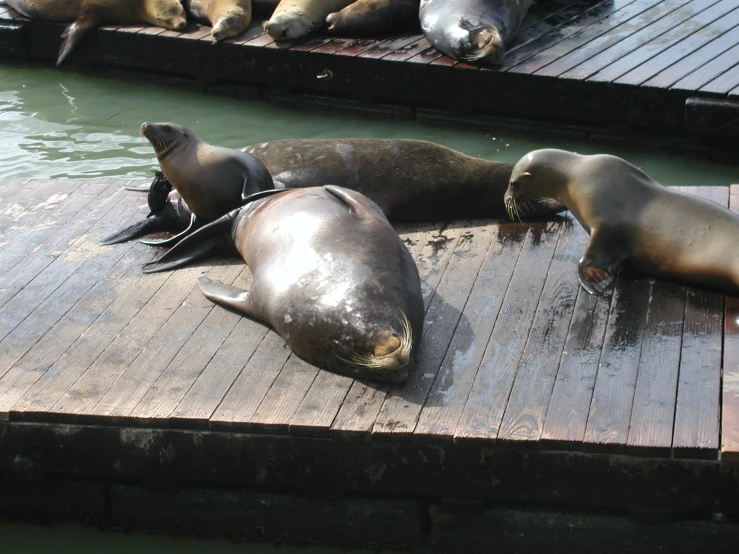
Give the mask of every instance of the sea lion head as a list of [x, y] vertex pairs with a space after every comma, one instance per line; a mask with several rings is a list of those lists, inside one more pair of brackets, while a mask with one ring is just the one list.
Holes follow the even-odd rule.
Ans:
[[167, 29], [180, 31], [184, 29], [187, 23], [185, 10], [181, 0], [143, 0], [143, 10], [140, 14], [141, 19], [146, 22], [156, 26], [163, 27]]
[[174, 123], [158, 123], [144, 122], [141, 126], [141, 131], [153, 146], [158, 159], [162, 160], [174, 151], [181, 145], [194, 140], [199, 142], [199, 139], [188, 129]]
[[503, 38], [497, 28], [491, 25], [476, 25], [462, 17], [457, 26], [449, 29], [450, 38], [453, 50], [457, 53], [458, 59], [467, 62], [472, 62], [494, 64], [502, 63], [505, 52], [505, 48]]
[[505, 207], [511, 219], [520, 219], [520, 215], [526, 215], [535, 205], [556, 205], [561, 196], [561, 187], [563, 183], [562, 170], [566, 168], [568, 162], [565, 158], [573, 155], [568, 152], [552, 149], [543, 149], [530, 152], [515, 164], [504, 198]]
[[289, 40], [301, 37], [308, 34], [316, 28], [316, 24], [314, 24], [307, 15], [296, 11], [286, 10], [276, 14], [269, 20], [264, 23], [264, 30], [275, 40]]
[[213, 26], [211, 34], [216, 41], [219, 41], [236, 36], [242, 31], [244, 27], [240, 18], [234, 15], [225, 15], [217, 20]]

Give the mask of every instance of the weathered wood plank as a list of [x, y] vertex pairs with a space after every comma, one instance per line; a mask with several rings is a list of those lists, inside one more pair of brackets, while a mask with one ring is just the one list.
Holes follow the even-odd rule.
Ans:
[[557, 371], [572, 318], [578, 294], [583, 294], [577, 276], [576, 268], [588, 241], [588, 235], [575, 223], [563, 226], [549, 269], [533, 323], [521, 357], [497, 437], [498, 441], [527, 441], [532, 443], [540, 440], [552, 394]]
[[589, 451], [623, 452], [627, 441], [637, 378], [637, 374], [652, 283], [652, 279], [642, 278], [633, 278], [620, 274], [616, 280], [601, 358], [595, 384], [584, 439], [584, 448]]
[[391, 434], [397, 437], [412, 434], [425, 401], [435, 379], [452, 337], [458, 325], [468, 325], [461, 319], [463, 310], [493, 237], [493, 231], [489, 225], [465, 225], [451, 259], [426, 313], [417, 366], [407, 383], [401, 387], [392, 387], [373, 428], [373, 435]]
[[532, 224], [528, 232], [489, 341], [455, 433], [455, 440], [494, 440], [497, 435], [515, 377], [516, 370], [524, 348], [562, 227], [560, 223]]
[[737, 71], [737, 66], [734, 66], [700, 88], [700, 92], [723, 94], [735, 94], [730, 91], [739, 86], [739, 71]]
[[381, 57], [385, 61], [403, 62], [430, 48], [432, 44], [424, 37], [420, 37], [418, 40], [398, 48], [393, 52], [387, 54]]
[[[672, 85], [670, 88], [676, 90], [686, 90], [690, 91], [697, 90], [715, 80], [723, 74], [731, 72], [738, 73], [737, 68], [739, 64], [739, 43], [735, 45], [718, 56], [709, 62], [701, 65]], [[737, 83], [739, 83], [739, 74], [735, 78]]]
[[354, 381], [353, 378], [324, 371], [320, 371], [289, 423], [290, 434], [301, 435], [324, 436], [329, 434], [329, 430], [339, 411]]
[[[680, 364], [672, 446], [674, 457], [692, 457], [716, 459], [719, 445], [722, 343], [724, 295], [689, 286], [687, 293], [687, 298]], [[729, 200], [729, 187], [679, 187], [684, 190], [708, 198], [728, 208]]]
[[[723, 378], [721, 396], [722, 400], [721, 409], [721, 456], [723, 460], [732, 461], [739, 461], [739, 298], [732, 296], [727, 296], [725, 306], [723, 352]], [[735, 213], [739, 214], [739, 185], [731, 185], [729, 207]]]
[[497, 227], [463, 312], [462, 319], [467, 325], [458, 325], [441, 365], [427, 400], [422, 409], [414, 434], [416, 439], [452, 439], [472, 386], [510, 282], [528, 230], [528, 224], [506, 223]]
[[[732, 10], [731, 0], [722, 0], [715, 3], [709, 2], [710, 6], [706, 7], [700, 4], [699, 12], [653, 40], [641, 46], [636, 50], [614, 61], [589, 77], [587, 81], [598, 82], [613, 82], [632, 71], [636, 72], [642, 65], [659, 55], [683, 39], [697, 33], [716, 19]], [[655, 72], [650, 71], [648, 78]], [[659, 69], [664, 68], [663, 64]]]
[[719, 0], [691, 0], [689, 3], [654, 21], [650, 24], [619, 42], [607, 48], [563, 73], [558, 77], [576, 80], [581, 79], [586, 79], [601, 70], [609, 66], [630, 53], [635, 52], [644, 45], [656, 39], [676, 26], [690, 19], [701, 7], [706, 8], [715, 3]]
[[404, 36], [387, 40], [382, 42], [363, 52], [359, 56], [360, 59], [379, 59], [384, 57], [399, 50], [407, 48], [410, 45], [420, 40], [421, 36], [417, 34], [406, 36]]
[[[2, 182], [2, 189], [0, 193], [0, 243], [5, 243], [9, 238], [25, 232], [35, 226], [39, 219], [50, 217], [54, 209], [75, 190], [81, 186], [84, 181], [53, 179], [48, 180], [36, 179], [9, 179]], [[3, 257], [7, 256], [4, 248], [0, 253]]]

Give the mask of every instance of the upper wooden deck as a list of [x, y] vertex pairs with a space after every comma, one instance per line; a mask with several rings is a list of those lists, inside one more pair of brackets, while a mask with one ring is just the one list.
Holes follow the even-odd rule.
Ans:
[[[323, 371], [298, 359], [268, 327], [209, 303], [195, 285], [200, 273], [248, 288], [251, 275], [240, 259], [217, 259], [174, 272], [143, 276], [139, 268], [158, 252], [137, 242], [103, 248], [100, 238], [146, 215], [144, 196], [122, 190], [123, 180], [1, 182], [0, 188], [0, 470], [80, 476], [249, 484], [318, 490], [322, 494], [347, 491], [547, 501], [556, 503], [737, 512], [739, 485], [739, 417], [739, 302], [713, 293], [646, 278], [619, 277], [610, 297], [592, 297], [579, 288], [574, 267], [588, 239], [578, 224], [565, 221], [534, 224], [486, 221], [401, 226], [400, 232], [420, 268], [427, 312], [418, 366], [406, 386], [373, 385]], [[689, 188], [739, 212], [739, 187]]]
[[[209, 36], [209, 28], [192, 25], [184, 34], [153, 27], [105, 27], [90, 33], [70, 59], [70, 64], [100, 69], [116, 68], [144, 72], [160, 82], [179, 76], [199, 88], [249, 95], [264, 90], [275, 96], [283, 93], [321, 95], [354, 107], [437, 120], [452, 119], [474, 125], [497, 125], [503, 117], [542, 122], [571, 133], [598, 137], [600, 133], [658, 133], [665, 137], [698, 137], [739, 140], [739, 6], [735, 0], [552, 0], [534, 4], [500, 67], [480, 68], [454, 61], [435, 50], [421, 34], [365, 39], [313, 37], [291, 42], [273, 42], [256, 20], [249, 30], [235, 39], [217, 43]], [[64, 25], [27, 21], [0, 4], [0, 56], [50, 61], [56, 58]]]

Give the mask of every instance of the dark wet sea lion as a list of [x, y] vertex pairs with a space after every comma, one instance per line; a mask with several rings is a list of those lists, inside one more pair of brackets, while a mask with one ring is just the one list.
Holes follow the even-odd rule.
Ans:
[[[296, 139], [278, 140], [247, 146], [244, 151], [261, 160], [272, 175], [276, 188], [295, 188], [333, 184], [358, 191], [376, 202], [391, 222], [429, 221], [448, 221], [457, 219], [507, 217], [503, 196], [507, 188], [513, 166], [506, 163], [478, 159], [427, 141], [408, 139], [353, 138], [349, 139]], [[562, 206], [534, 206], [528, 215], [550, 215], [563, 210]]]
[[234, 37], [245, 31], [252, 19], [252, 0], [185, 0], [185, 8], [199, 23], [213, 27], [211, 34], [216, 41]]
[[542, 197], [552, 198], [564, 204], [590, 235], [590, 240], [578, 266], [578, 275], [581, 285], [591, 294], [601, 295], [613, 281], [622, 264], [628, 263], [629, 268], [647, 274], [696, 285], [706, 285], [739, 294], [739, 216], [711, 201], [664, 187], [635, 166], [620, 158], [608, 155], [581, 155], [561, 150], [545, 149], [531, 152], [522, 158], [514, 168], [506, 198], [507, 205], [514, 210], [528, 199]]
[[513, 39], [531, 4], [531, 0], [421, 0], [419, 15], [422, 30], [427, 39], [439, 50], [454, 59], [472, 63], [491, 64], [502, 63], [505, 51], [505, 45]]
[[379, 35], [406, 30], [410, 30], [418, 27], [418, 14], [420, 0], [358, 0], [339, 12], [330, 13], [326, 19], [329, 31], [335, 34], [353, 36]]
[[180, 0], [5, 0], [8, 5], [26, 17], [37, 20], [57, 22], [72, 22], [62, 34], [63, 42], [60, 49], [56, 64], [60, 65], [79, 42], [83, 35], [89, 30], [99, 25], [116, 24], [146, 23], [174, 30], [182, 30], [186, 25], [186, 15]]
[[234, 243], [253, 274], [251, 290], [247, 291], [202, 278], [198, 282], [205, 295], [212, 300], [268, 323], [281, 335], [296, 354], [318, 367], [359, 378], [398, 383], [406, 380], [413, 350], [418, 346], [422, 332], [424, 310], [419, 276], [415, 263], [395, 231], [377, 206], [361, 194], [340, 187], [326, 186], [274, 192], [270, 196], [255, 201], [200, 229], [179, 243], [161, 258], [145, 267], [145, 273], [175, 268], [202, 257], [225, 242]]
[[142, 123], [141, 130], [154, 147], [162, 172], [171, 185], [178, 191], [193, 214], [190, 225], [184, 232], [164, 241], [150, 241], [146, 244], [172, 245], [203, 224], [211, 222], [243, 204], [244, 199], [251, 194], [262, 190], [274, 188], [270, 174], [260, 161], [241, 151], [210, 145], [199, 139], [192, 131], [173, 123]]
[[340, 10], [351, 4], [354, 0], [282, 0], [274, 11], [273, 15], [264, 25], [265, 31], [276, 40], [289, 40], [304, 36], [323, 27], [329, 14]]
[[[160, 171], [156, 171], [154, 180], [148, 190], [148, 204], [150, 212], [147, 218], [103, 239], [101, 243], [105, 245], [117, 244], [157, 232], [171, 232], [178, 233], [184, 231], [189, 225], [192, 215], [188, 207], [180, 195], [171, 185]], [[147, 190], [137, 187], [129, 190], [143, 191]]]

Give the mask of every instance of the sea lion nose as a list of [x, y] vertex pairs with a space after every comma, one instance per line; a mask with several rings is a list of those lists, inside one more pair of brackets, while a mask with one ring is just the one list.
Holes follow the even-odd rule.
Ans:
[[182, 31], [186, 26], [186, 21], [183, 19], [181, 20], [175, 24], [175, 30], [180, 31]]
[[147, 122], [145, 122], [141, 124], [140, 129], [141, 132], [145, 134], [148, 129], [149, 125]]

